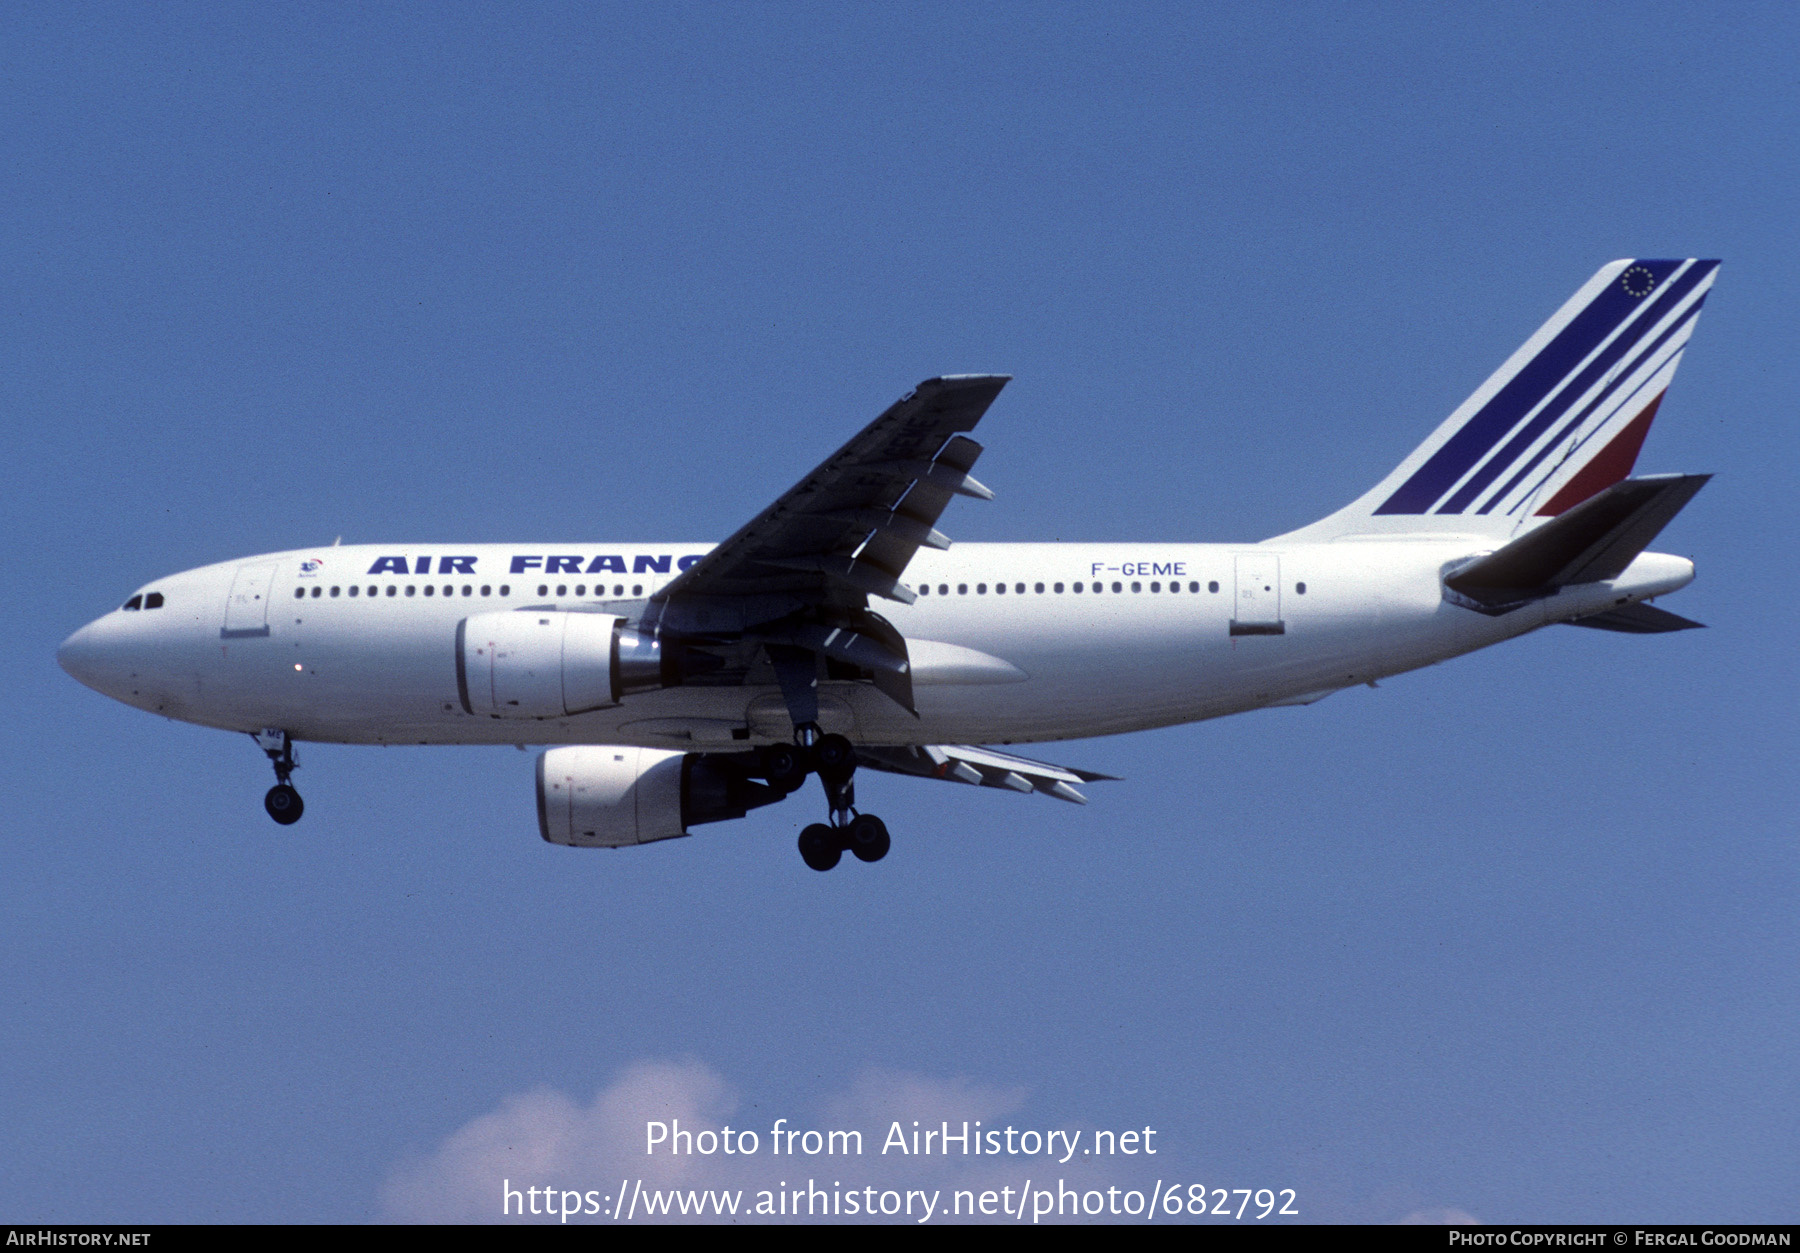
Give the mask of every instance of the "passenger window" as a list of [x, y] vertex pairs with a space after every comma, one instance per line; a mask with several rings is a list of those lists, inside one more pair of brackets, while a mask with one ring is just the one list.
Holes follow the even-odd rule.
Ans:
[[1114, 594], [1122, 592], [1122, 585], [1119, 581], [1114, 581], [1111, 589]]
[[464, 585], [462, 589], [462, 595], [467, 598], [473, 594], [473, 588], [469, 585]]
[[367, 589], [367, 596], [374, 597], [378, 595], [378, 587], [375, 585], [370, 585]]
[[947, 584], [940, 584], [938, 587], [938, 595], [947, 595], [949, 591]]
[[995, 590], [996, 594], [1003, 594], [1006, 592], [1007, 588], [1006, 584], [1002, 583], [997, 583], [995, 586]]
[[330, 588], [330, 595], [333, 599], [339, 597], [341, 590], [339, 586], [335, 585]]
[[987, 586], [985, 583], [977, 583], [976, 590], [977, 594], [986, 594]]
[[613, 589], [613, 595], [616, 597], [622, 597], [624, 594], [624, 589], [623, 585], [615, 585]]
[[407, 585], [405, 589], [405, 595], [409, 597], [416, 595], [416, 589], [414, 585]]
[[357, 597], [360, 592], [360, 586], [353, 585], [348, 588], [348, 595], [351, 597]]
[[[1131, 585], [1131, 589], [1133, 593], [1138, 593], [1142, 591], [1142, 586], [1140, 582], [1134, 581]], [[1117, 586], [1115, 585], [1115, 591]]]
[[1305, 582], [1298, 582], [1296, 585], [1296, 594], [1305, 594], [1307, 589]]
[[1156, 593], [1161, 591], [1161, 584], [1158, 582], [1152, 582], [1150, 586], [1151, 593]]
[[930, 587], [927, 583], [920, 586], [919, 593], [921, 595], [930, 595]]
[[501, 585], [499, 589], [500, 596], [505, 597], [510, 596], [510, 585]]
[[306, 593], [305, 587], [296, 587], [295, 592], [295, 599], [305, 598]]
[[1072, 586], [1072, 592], [1078, 594], [1084, 591], [1084, 583], [1077, 581]]
[[962, 595], [966, 595], [968, 592], [968, 585], [960, 583], [957, 586], [957, 594]]
[[425, 585], [423, 589], [424, 595], [431, 596], [435, 594], [435, 585]]
[[585, 597], [586, 593], [586, 585], [577, 585], [575, 589], [575, 595], [578, 597]]
[[323, 589], [317, 585], [311, 587], [311, 598], [320, 598]]
[[125, 610], [135, 611], [140, 610], [142, 604], [143, 598], [141, 594], [135, 595], [126, 602], [122, 607]]
[[483, 585], [480, 590], [480, 595], [487, 598], [491, 593], [491, 585]]
[[548, 594], [548, 585], [538, 585], [537, 594], [540, 598]]
[[1064, 585], [1060, 582], [1053, 584], [1053, 589], [1056, 594], [1062, 594], [1064, 590]]
[[1045, 591], [1045, 584], [1041, 582], [1035, 583], [1035, 592], [1042, 595]]
[[1208, 584], [1208, 591], [1211, 593], [1217, 593], [1219, 590], [1219, 583], [1216, 581], [1210, 581]]
[[397, 585], [387, 585], [386, 594], [389, 597], [393, 597], [397, 595]]
[[632, 594], [634, 597], [642, 595], [643, 590], [642, 585], [633, 585], [632, 590]]
[[567, 585], [557, 585], [556, 594], [559, 598], [566, 596], [568, 590]]

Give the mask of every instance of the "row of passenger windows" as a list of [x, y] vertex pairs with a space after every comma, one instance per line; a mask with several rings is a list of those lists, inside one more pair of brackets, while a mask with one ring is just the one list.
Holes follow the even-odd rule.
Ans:
[[[1067, 590], [1080, 595], [1090, 586], [1082, 581], [1075, 581]], [[1093, 581], [1090, 590], [1097, 595], [1103, 593], [1108, 589], [1102, 581]], [[1065, 593], [1065, 583], [1057, 582], [1050, 585], [1048, 590], [1055, 594]], [[934, 593], [941, 596], [950, 594], [950, 584], [938, 584]], [[1006, 583], [996, 583], [991, 590], [996, 594], [1006, 594], [1009, 589]], [[1126, 588], [1121, 581], [1113, 581], [1110, 586], [1111, 593], [1122, 593]], [[1129, 586], [1130, 592], [1139, 593], [1145, 589], [1142, 581], [1132, 581]], [[1027, 584], [1020, 582], [1012, 585], [1013, 594], [1026, 594]], [[1149, 583], [1149, 592], [1160, 593], [1164, 590], [1161, 580]], [[974, 587], [975, 594], [986, 594], [990, 589], [987, 583], [977, 583]], [[1166, 589], [1171, 593], [1182, 592], [1182, 584], [1172, 580]], [[1031, 586], [1034, 593], [1043, 594], [1048, 589], [1045, 583], [1037, 582]], [[1198, 593], [1200, 589], [1199, 581], [1189, 581], [1186, 586], [1189, 593]], [[964, 595], [969, 593], [970, 587], [965, 583], [958, 583], [955, 594]], [[1208, 581], [1207, 592], [1216, 593], [1221, 589], [1218, 581]], [[926, 584], [919, 587], [919, 595], [933, 594], [933, 586]], [[1305, 584], [1298, 584], [1296, 590], [1304, 594]]]
[[[316, 584], [296, 586], [295, 598], [339, 597], [346, 590], [340, 586], [325, 587]], [[465, 597], [477, 595], [488, 597], [496, 593], [492, 585], [461, 585], [460, 594]], [[365, 595], [375, 598], [383, 592], [379, 585], [369, 585], [366, 589], [353, 585], [347, 588], [348, 597]], [[402, 594], [401, 585], [388, 584], [384, 592], [389, 598]], [[446, 597], [458, 595], [458, 588], [454, 585], [442, 585], [441, 594]], [[427, 597], [439, 594], [440, 590], [437, 585], [423, 585], [422, 592]], [[589, 592], [586, 584], [575, 585], [574, 595], [584, 598]], [[613, 585], [612, 595], [619, 598], [625, 596], [625, 584]], [[629, 593], [635, 597], [643, 595], [643, 584], [633, 584]], [[150, 607], [161, 606], [163, 597], [157, 593], [152, 593]], [[559, 597], [569, 595], [568, 585], [558, 585], [554, 593]], [[500, 597], [510, 597], [510, 585], [500, 585], [497, 592]], [[404, 586], [403, 595], [413, 597], [418, 589], [412, 584]], [[593, 588], [594, 596], [606, 596], [606, 586], [597, 584]], [[538, 585], [537, 595], [543, 597], [550, 593], [549, 585]], [[129, 609], [137, 609], [137, 597], [124, 606]]]
[[[616, 598], [625, 596], [625, 585], [617, 584], [612, 586], [612, 596]], [[592, 593], [597, 597], [603, 597], [607, 595], [605, 585], [595, 584]], [[629, 593], [634, 597], [642, 596], [644, 590], [642, 584], [633, 584]], [[587, 593], [587, 585], [579, 584], [574, 587], [574, 596], [585, 597]], [[569, 595], [568, 585], [558, 585], [554, 593], [559, 597]], [[538, 585], [537, 594], [540, 598], [549, 594], [549, 585]]]
[[[129, 610], [153, 609], [164, 604], [163, 594], [154, 592], [142, 597], [134, 596], [122, 608]], [[1037, 582], [1031, 586], [1034, 593], [1064, 594], [1066, 584]], [[1067, 589], [1079, 595], [1090, 588], [1084, 581], [1075, 581]], [[1108, 589], [1103, 581], [1092, 581], [1092, 594], [1104, 594]], [[316, 599], [326, 594], [326, 589], [316, 584], [310, 587], [310, 596]], [[460, 594], [468, 598], [476, 594], [475, 585], [461, 585]], [[401, 594], [399, 585], [388, 584], [384, 591], [389, 598]], [[938, 584], [934, 593], [940, 596], [951, 595], [950, 584]], [[1152, 594], [1164, 591], [1162, 581], [1151, 581], [1147, 587]], [[365, 594], [361, 586], [352, 585], [346, 590], [350, 598]], [[423, 595], [430, 597], [439, 593], [437, 585], [423, 585]], [[996, 582], [991, 589], [996, 594], [1007, 594], [1008, 584]], [[307, 598], [309, 592], [307, 585], [295, 588], [295, 599]], [[457, 594], [457, 587], [442, 585], [441, 594], [449, 598]], [[1109, 587], [1112, 593], [1124, 593], [1125, 584], [1114, 580]], [[974, 587], [975, 594], [987, 594], [990, 589], [988, 583], [976, 583]], [[1182, 584], [1171, 580], [1166, 588], [1169, 593], [1181, 593]], [[1141, 593], [1145, 587], [1140, 580], [1129, 584], [1130, 593]], [[1013, 594], [1026, 594], [1027, 584], [1020, 582], [1012, 585]], [[560, 598], [569, 594], [569, 585], [557, 585], [554, 593]], [[956, 595], [967, 595], [971, 585], [960, 583], [955, 586]], [[585, 597], [589, 591], [586, 584], [574, 587], [574, 596]], [[495, 593], [492, 585], [481, 585], [479, 596], [487, 597]], [[1218, 593], [1221, 585], [1216, 580], [1206, 583], [1208, 593]], [[613, 597], [625, 596], [625, 584], [612, 586]], [[368, 585], [366, 596], [375, 597], [381, 594], [380, 586]], [[1199, 581], [1189, 581], [1186, 586], [1188, 593], [1199, 593]], [[636, 597], [643, 595], [643, 585], [634, 583], [629, 592]], [[918, 588], [920, 596], [933, 594], [933, 587], [927, 583]], [[606, 596], [606, 585], [595, 584], [594, 596]], [[538, 585], [537, 596], [550, 595], [550, 585]], [[337, 598], [345, 590], [338, 586], [331, 586], [328, 595]], [[499, 585], [498, 596], [510, 596], [510, 585]], [[1296, 594], [1306, 594], [1306, 583], [1295, 583]], [[404, 596], [415, 596], [415, 585], [404, 586]]]
[[144, 609], [154, 609], [162, 607], [165, 603], [163, 594], [158, 591], [146, 594], [135, 595], [122, 606], [123, 610], [134, 611]]
[[[317, 599], [326, 593], [326, 589], [316, 584], [310, 586], [310, 596]], [[389, 584], [384, 591], [389, 598], [402, 594], [399, 585]], [[475, 596], [477, 589], [472, 585], [463, 585], [459, 591], [463, 597]], [[364, 588], [352, 584], [347, 590], [348, 596], [355, 597], [365, 594]], [[458, 589], [453, 585], [442, 585], [441, 594], [447, 597], [456, 595]], [[309, 592], [308, 587], [303, 585], [295, 588], [295, 599], [307, 598]], [[492, 585], [481, 585], [478, 590], [480, 596], [487, 597], [495, 594]], [[378, 585], [369, 585], [366, 589], [366, 596], [373, 598], [382, 593]], [[437, 585], [425, 585], [422, 590], [424, 595], [429, 597], [439, 593]], [[330, 597], [338, 597], [346, 590], [338, 586], [331, 586], [328, 593]], [[505, 597], [510, 596], [510, 585], [501, 585], [498, 589], [498, 596]], [[414, 596], [417, 590], [414, 585], [409, 584], [404, 586], [404, 596]]]

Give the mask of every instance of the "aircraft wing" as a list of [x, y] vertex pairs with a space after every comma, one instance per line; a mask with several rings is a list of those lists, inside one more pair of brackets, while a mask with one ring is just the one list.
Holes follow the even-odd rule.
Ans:
[[1085, 805], [1087, 798], [1072, 785], [1078, 783], [1115, 780], [1115, 776], [1054, 765], [983, 747], [966, 745], [932, 745], [911, 747], [858, 747], [858, 764], [886, 772], [1008, 789], [1024, 793], [1036, 792]]
[[900, 576], [920, 546], [947, 548], [949, 541], [934, 526], [953, 494], [992, 499], [992, 493], [968, 475], [982, 447], [967, 436], [1011, 376], [965, 375], [927, 379], [903, 397], [763, 511], [656, 595], [680, 619], [717, 619], [720, 627], [742, 629], [788, 612], [809, 607], [865, 608], [870, 594], [910, 604], [914, 594], [899, 585]]
[[928, 379], [904, 396], [781, 497], [652, 597], [649, 617], [683, 643], [688, 658], [706, 654], [715, 680], [750, 675], [765, 657], [783, 691], [795, 727], [817, 723], [817, 687], [823, 667], [831, 662], [867, 679], [908, 711], [916, 714], [906, 640], [868, 604], [870, 595], [910, 604], [916, 595], [900, 584], [901, 576], [921, 546], [948, 548], [949, 540], [934, 526], [954, 494], [991, 500], [992, 494], [969, 474], [982, 446], [964, 434], [974, 427], [1011, 376], [963, 375]]

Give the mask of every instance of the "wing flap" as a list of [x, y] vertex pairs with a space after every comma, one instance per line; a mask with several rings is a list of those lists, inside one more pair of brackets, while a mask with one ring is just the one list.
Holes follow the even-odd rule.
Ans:
[[1041, 762], [988, 748], [966, 745], [932, 745], [916, 747], [858, 747], [859, 762], [870, 768], [917, 777], [940, 779], [1027, 793], [1034, 792], [1074, 803], [1085, 804], [1087, 799], [1073, 784], [1114, 780], [1114, 776]]

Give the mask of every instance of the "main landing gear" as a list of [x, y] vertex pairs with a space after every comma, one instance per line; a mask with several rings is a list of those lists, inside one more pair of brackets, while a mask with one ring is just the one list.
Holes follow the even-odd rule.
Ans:
[[304, 810], [303, 800], [290, 783], [291, 773], [297, 766], [291, 738], [286, 732], [276, 729], [266, 729], [252, 736], [271, 760], [278, 783], [265, 795], [265, 809], [274, 821], [282, 825], [291, 825], [299, 820]]
[[887, 853], [892, 843], [886, 825], [873, 814], [861, 814], [855, 809], [853, 780], [856, 764], [854, 747], [843, 735], [821, 735], [817, 725], [808, 723], [796, 730], [796, 747], [778, 746], [765, 750], [764, 765], [770, 784], [791, 792], [801, 786], [809, 769], [818, 775], [826, 795], [831, 822], [810, 824], [802, 831], [797, 846], [807, 866], [822, 873], [835, 867], [846, 850], [865, 862], [879, 862]]

